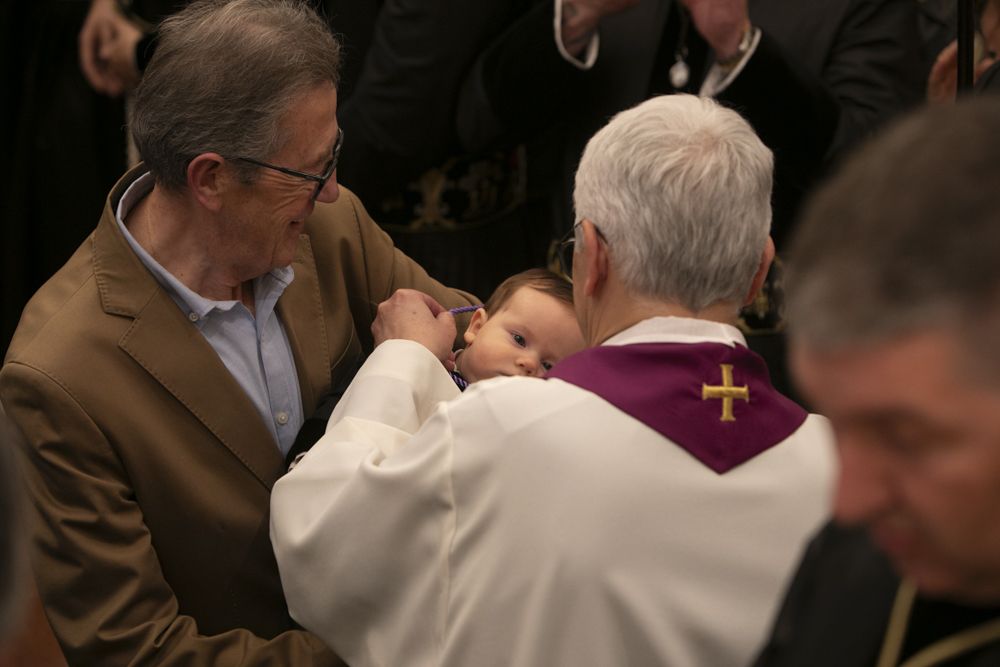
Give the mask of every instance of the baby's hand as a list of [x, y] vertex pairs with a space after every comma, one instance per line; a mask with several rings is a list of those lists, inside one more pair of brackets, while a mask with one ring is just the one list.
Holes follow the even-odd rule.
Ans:
[[372, 332], [376, 346], [389, 339], [403, 339], [415, 341], [425, 347], [447, 366], [449, 360], [453, 361], [452, 346], [457, 333], [453, 315], [431, 297], [418, 291], [407, 289], [400, 289], [395, 292], [392, 297], [378, 306], [378, 314], [372, 325]]

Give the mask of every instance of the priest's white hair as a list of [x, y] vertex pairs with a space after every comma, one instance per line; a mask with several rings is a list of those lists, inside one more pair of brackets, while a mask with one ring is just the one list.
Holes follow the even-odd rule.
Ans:
[[712, 100], [688, 95], [672, 95], [653, 98], [616, 116], [588, 142], [576, 174], [574, 200], [577, 220], [589, 219], [607, 239], [610, 257], [626, 288], [635, 295], [676, 303], [696, 312], [719, 301], [740, 301], [746, 296], [761, 259], [770, 229], [773, 155], [743, 118]]

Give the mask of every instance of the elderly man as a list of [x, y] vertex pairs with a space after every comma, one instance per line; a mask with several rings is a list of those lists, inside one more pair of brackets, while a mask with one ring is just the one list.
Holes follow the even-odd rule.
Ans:
[[995, 346], [1000, 322], [1000, 200], [993, 176], [999, 177], [1000, 102], [979, 101], [926, 112], [907, 120], [854, 157], [811, 205], [793, 249], [795, 288], [791, 295], [793, 367], [807, 395], [830, 419], [837, 434], [841, 470], [833, 523], [814, 541], [791, 588], [770, 644], [757, 664], [764, 666], [980, 666], [1000, 664], [1000, 389]]
[[404, 291], [382, 306], [375, 327], [378, 345], [334, 413], [324, 439], [275, 488], [272, 501], [272, 536], [292, 616], [318, 634], [352, 665], [740, 665], [753, 655], [798, 552], [825, 514], [832, 459], [827, 424], [773, 391], [762, 363], [732, 324], [740, 307], [758, 290], [774, 251], [768, 237], [772, 156], [740, 116], [705, 98], [659, 97], [614, 118], [587, 146], [576, 180], [577, 225], [572, 269], [577, 316], [590, 349], [557, 365], [546, 380], [513, 376], [478, 383], [456, 401], [457, 389], [442, 365], [455, 331], [450, 316], [431, 300]]
[[320, 640], [298, 629], [288, 616], [268, 535], [268, 496], [306, 414], [355, 372], [370, 340], [376, 305], [402, 286], [425, 290], [447, 305], [469, 304], [470, 299], [446, 289], [392, 247], [351, 193], [339, 189], [334, 176], [343, 139], [336, 120], [338, 47], [324, 22], [300, 2], [278, 0], [195, 3], [163, 24], [161, 45], [137, 92], [130, 126], [146, 163], [116, 184], [95, 232], [26, 307], [0, 378], [3, 406], [25, 433], [28, 481], [37, 513], [33, 563], [48, 616], [71, 664], [326, 665], [338, 662]]

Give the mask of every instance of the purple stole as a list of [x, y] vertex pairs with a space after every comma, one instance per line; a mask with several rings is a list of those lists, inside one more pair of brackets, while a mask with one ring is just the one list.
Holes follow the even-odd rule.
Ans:
[[806, 410], [773, 389], [764, 360], [745, 347], [713, 343], [640, 343], [620, 346], [612, 345], [590, 348], [564, 359], [547, 374], [547, 378], [557, 378], [591, 392], [668, 438], [715, 472], [721, 474], [751, 459], [787, 438], [799, 428], [808, 416]]

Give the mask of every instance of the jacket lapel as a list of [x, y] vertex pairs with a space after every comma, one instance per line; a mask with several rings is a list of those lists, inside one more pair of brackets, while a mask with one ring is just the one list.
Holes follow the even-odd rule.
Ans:
[[296, 364], [304, 415], [306, 419], [314, 412], [321, 395], [330, 385], [331, 360], [318, 275], [309, 237], [304, 234], [300, 236], [297, 254], [293, 263], [294, 279], [278, 300], [277, 310], [287, 335]]
[[134, 318], [133, 322], [119, 341], [119, 346], [141, 366], [195, 418], [200, 422], [268, 489], [282, 470], [282, 457], [277, 446], [250, 399], [225, 367], [212, 347], [163, 290], [134, 254], [119, 230], [112, 213], [125, 190], [143, 171], [132, 170], [118, 183], [112, 193], [94, 237], [95, 274], [105, 312]]

